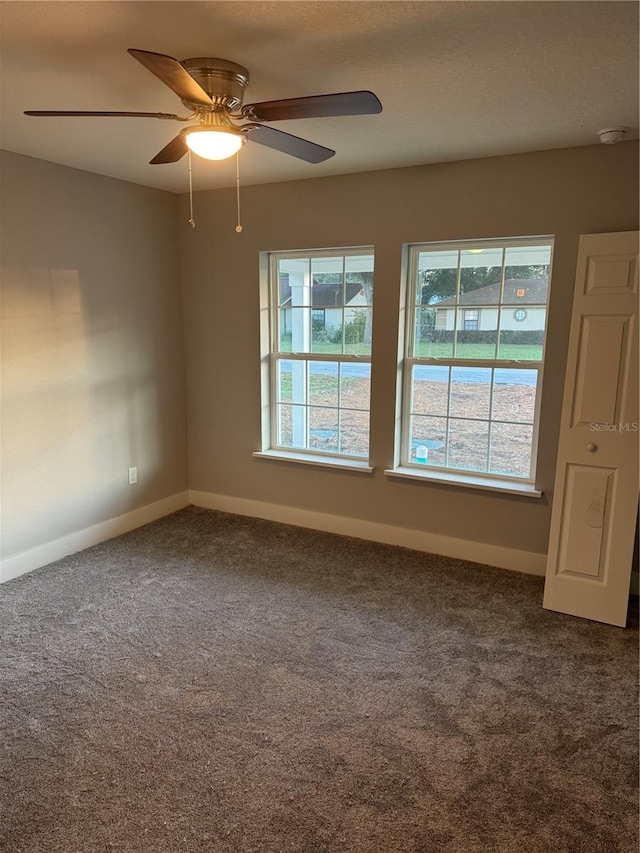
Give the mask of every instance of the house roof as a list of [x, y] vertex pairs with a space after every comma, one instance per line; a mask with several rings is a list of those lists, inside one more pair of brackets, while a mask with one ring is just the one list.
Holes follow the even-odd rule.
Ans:
[[[547, 301], [548, 279], [509, 279], [504, 281], [504, 296], [502, 302], [511, 304], [545, 305]], [[496, 305], [500, 302], [500, 281], [459, 295], [458, 299], [450, 297], [433, 304], [435, 307], [461, 305], [475, 306]]]

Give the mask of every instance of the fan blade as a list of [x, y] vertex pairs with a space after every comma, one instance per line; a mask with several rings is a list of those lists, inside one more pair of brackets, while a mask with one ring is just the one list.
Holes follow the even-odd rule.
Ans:
[[208, 106], [212, 105], [212, 100], [200, 86], [176, 59], [162, 54], [135, 49], [128, 49], [128, 52], [171, 89], [183, 100], [192, 103]]
[[178, 135], [161, 150], [150, 162], [150, 164], [163, 164], [177, 162], [187, 153], [188, 147], [183, 136]]
[[320, 163], [335, 155], [335, 151], [301, 138], [270, 127], [259, 126], [247, 129], [247, 135], [249, 140], [285, 153], [310, 163]]
[[382, 106], [376, 95], [369, 91], [349, 92], [263, 102], [247, 105], [242, 108], [242, 114], [247, 118], [258, 121], [274, 121], [320, 117], [346, 116], [378, 113], [382, 111]]
[[34, 116], [62, 116], [83, 117], [87, 116], [94, 117], [145, 117], [163, 119], [170, 119], [181, 120], [181, 117], [175, 114], [143, 112], [130, 112], [112, 111], [108, 112], [102, 111], [38, 111], [30, 110], [24, 112], [25, 115]]

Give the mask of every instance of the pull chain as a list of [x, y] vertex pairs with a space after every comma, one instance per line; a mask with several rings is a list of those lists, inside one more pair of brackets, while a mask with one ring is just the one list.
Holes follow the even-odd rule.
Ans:
[[191, 228], [195, 228], [196, 226], [193, 213], [193, 200], [192, 177], [192, 172], [191, 149], [188, 149], [188, 167], [189, 189], [190, 219], [189, 217], [188, 223]]
[[241, 218], [240, 213], [240, 185], [239, 162], [239, 151], [236, 155], [236, 190], [237, 212], [237, 224], [235, 228], [236, 233], [240, 234], [243, 230], [243, 227], [240, 221]]

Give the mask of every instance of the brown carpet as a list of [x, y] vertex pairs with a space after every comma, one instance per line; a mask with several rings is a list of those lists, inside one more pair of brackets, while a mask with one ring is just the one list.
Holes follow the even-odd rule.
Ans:
[[541, 610], [542, 579], [278, 524], [191, 508], [0, 586], [0, 803], [0, 848], [7, 853], [163, 853], [205, 851], [216, 853], [542, 853], [637, 853], [637, 604], [626, 631]]

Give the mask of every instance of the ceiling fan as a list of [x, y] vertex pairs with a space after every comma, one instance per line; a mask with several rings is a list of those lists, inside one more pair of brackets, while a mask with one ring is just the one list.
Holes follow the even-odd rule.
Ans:
[[219, 160], [232, 156], [248, 140], [266, 146], [310, 163], [319, 163], [335, 155], [335, 151], [307, 140], [264, 125], [263, 122], [308, 118], [346, 116], [380, 113], [383, 105], [371, 91], [357, 91], [278, 100], [242, 105], [244, 92], [249, 82], [249, 72], [242, 66], [226, 60], [211, 58], [195, 58], [179, 61], [167, 55], [136, 49], [128, 49], [129, 53], [173, 91], [192, 112], [187, 116], [164, 113], [137, 112], [57, 111], [24, 111], [29, 116], [62, 116], [145, 117], [181, 121], [197, 120], [197, 124], [186, 127], [151, 160], [151, 164], [173, 163], [181, 159], [190, 149], [206, 159]]

